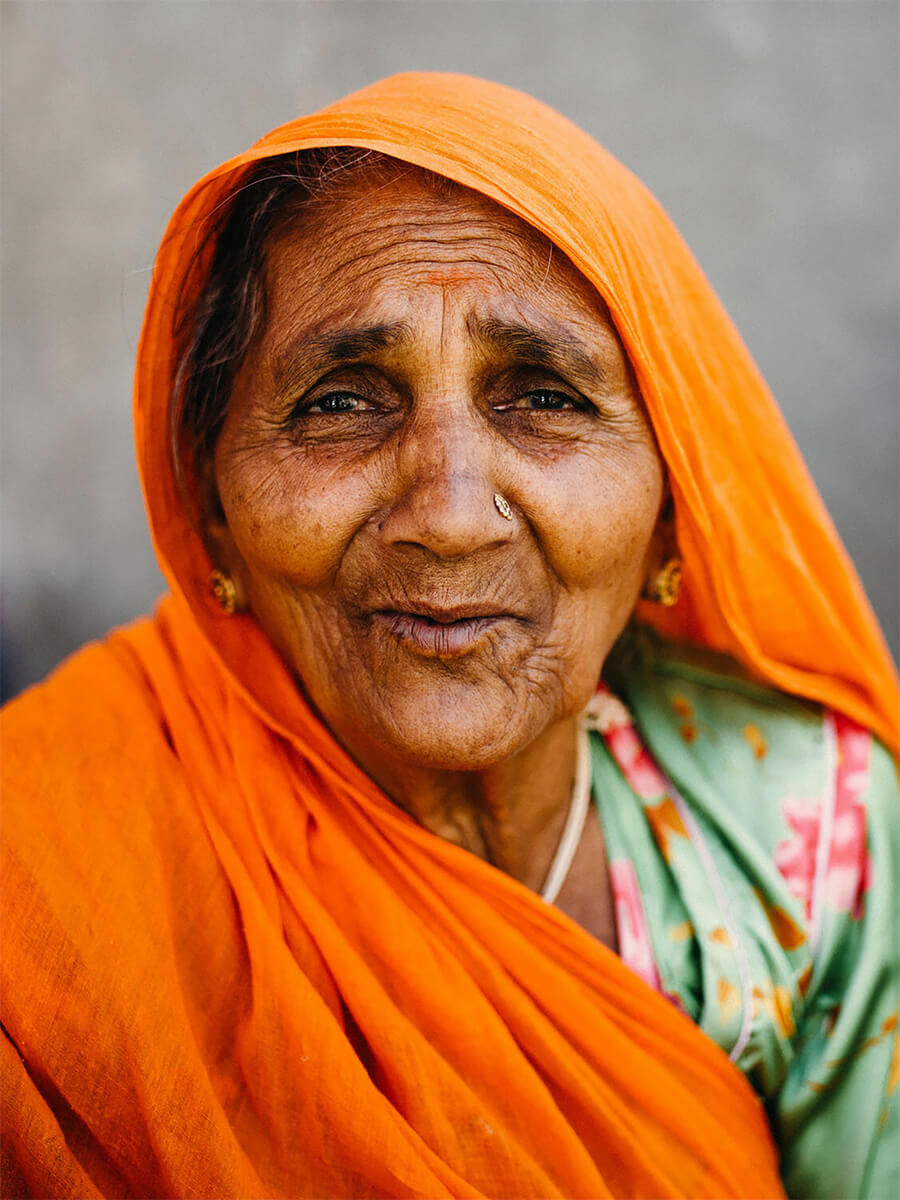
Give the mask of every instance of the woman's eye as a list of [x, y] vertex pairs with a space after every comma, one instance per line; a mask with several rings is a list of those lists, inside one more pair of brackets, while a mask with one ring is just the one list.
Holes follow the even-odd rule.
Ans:
[[510, 407], [535, 411], [557, 411], [569, 409], [584, 411], [585, 404], [569, 394], [551, 389], [542, 388], [532, 390], [524, 394]]
[[355, 411], [365, 406], [365, 401], [359, 396], [349, 391], [334, 391], [318, 399], [306, 407], [304, 411], [310, 413], [336, 414]]

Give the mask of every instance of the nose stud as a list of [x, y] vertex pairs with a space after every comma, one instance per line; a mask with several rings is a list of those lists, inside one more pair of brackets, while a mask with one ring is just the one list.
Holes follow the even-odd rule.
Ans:
[[505, 498], [498, 493], [493, 493], [493, 502], [497, 510], [503, 518], [509, 521], [513, 521], [513, 513], [509, 504]]

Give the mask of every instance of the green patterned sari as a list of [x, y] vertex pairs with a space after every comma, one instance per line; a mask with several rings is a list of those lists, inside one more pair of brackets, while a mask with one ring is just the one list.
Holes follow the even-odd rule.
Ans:
[[623, 637], [606, 671], [609, 690], [601, 690], [591, 708], [594, 795], [605, 832], [621, 954], [628, 964], [681, 1008], [733, 1058], [761, 1096], [781, 1150], [783, 1179], [791, 1196], [900, 1198], [900, 1034], [900, 933], [900, 815], [896, 765], [871, 734], [841, 715], [770, 689], [743, 674], [731, 661], [703, 650], [672, 645], [641, 629]]

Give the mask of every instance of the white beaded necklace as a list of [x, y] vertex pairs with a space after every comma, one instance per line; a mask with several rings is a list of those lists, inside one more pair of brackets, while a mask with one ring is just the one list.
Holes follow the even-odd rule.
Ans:
[[549, 869], [540, 897], [548, 904], [554, 903], [569, 872], [582, 835], [589, 807], [591, 790], [591, 754], [587, 726], [583, 721], [579, 727], [577, 749], [575, 777], [569, 811], [556, 853]]

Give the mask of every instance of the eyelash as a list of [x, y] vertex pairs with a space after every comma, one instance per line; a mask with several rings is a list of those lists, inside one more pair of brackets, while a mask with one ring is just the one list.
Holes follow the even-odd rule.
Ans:
[[[318, 398], [310, 404], [299, 409], [295, 415], [301, 415], [311, 412], [317, 408], [323, 406], [329, 402], [347, 398], [355, 402], [364, 401], [364, 398], [348, 389], [337, 389]], [[332, 409], [325, 409], [316, 415], [338, 415], [345, 412], [358, 411], [352, 407], [340, 407]]]
[[[533, 388], [516, 397], [514, 401], [494, 406], [497, 412], [559, 412], [571, 410], [583, 413], [592, 411], [589, 402], [557, 389], [547, 388]], [[335, 389], [308, 403], [302, 402], [294, 407], [290, 415], [289, 421], [295, 421], [307, 415], [320, 416], [337, 416], [362, 411], [372, 411], [376, 406], [350, 389]], [[549, 398], [550, 403], [524, 404], [520, 402], [535, 397]], [[351, 401], [353, 405], [329, 408], [322, 407], [340, 401]], [[369, 406], [360, 410], [359, 403]]]
[[[498, 411], [559, 412], [568, 409], [583, 413], [590, 412], [592, 407], [588, 402], [558, 389], [548, 388], [533, 388], [521, 394], [514, 402], [497, 406]], [[552, 398], [552, 403], [532, 405], [519, 405], [520, 401], [539, 396]]]

